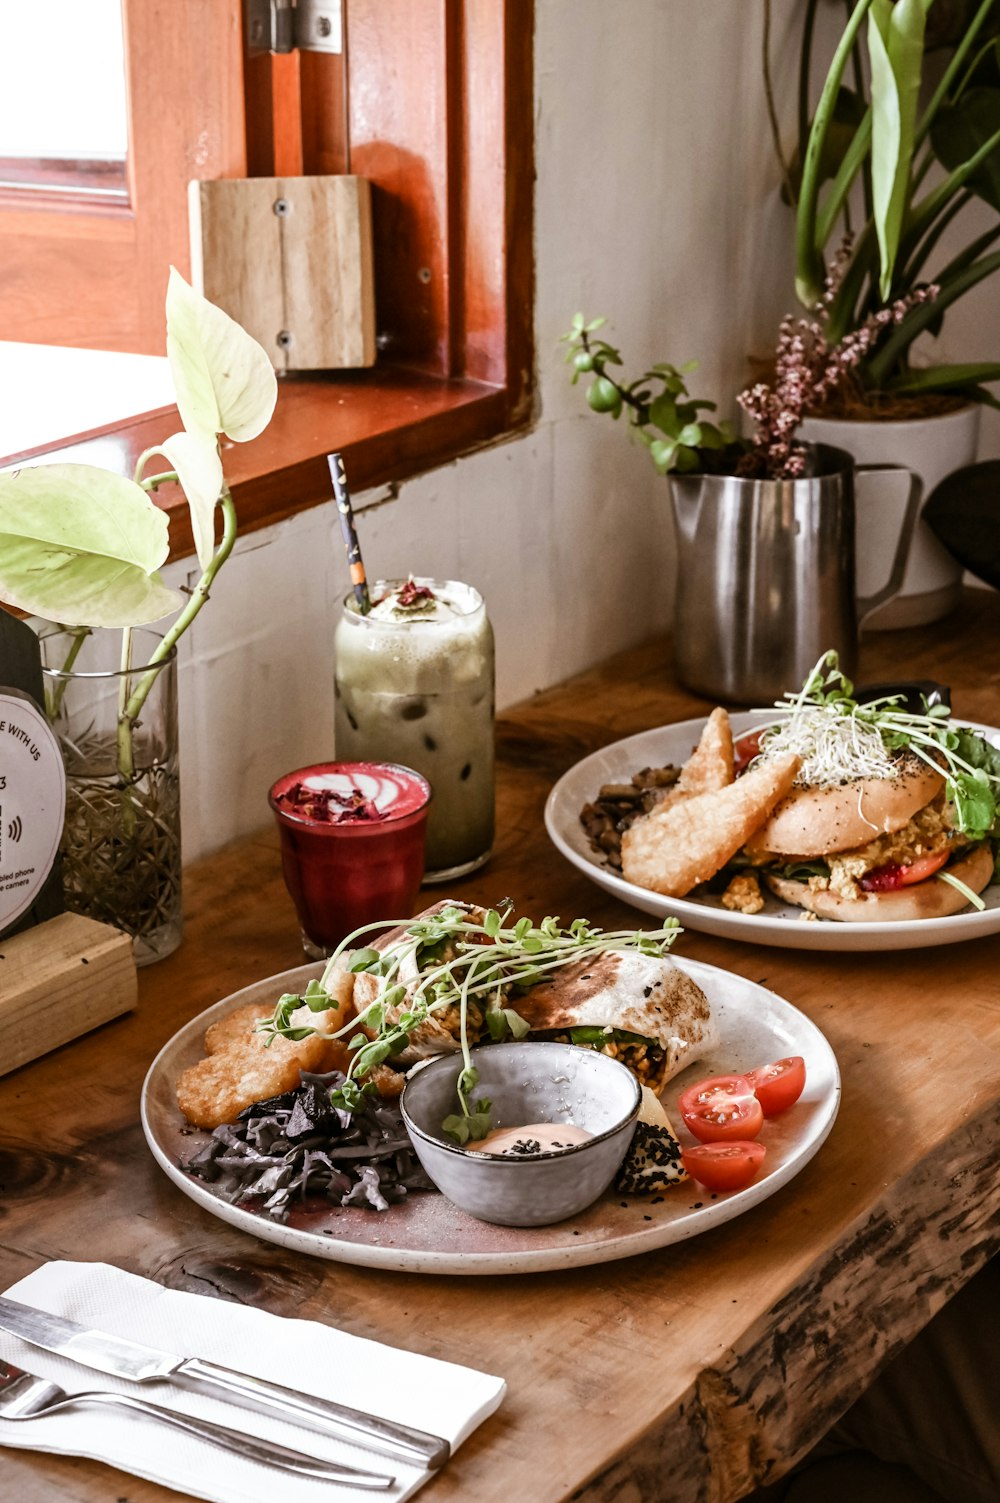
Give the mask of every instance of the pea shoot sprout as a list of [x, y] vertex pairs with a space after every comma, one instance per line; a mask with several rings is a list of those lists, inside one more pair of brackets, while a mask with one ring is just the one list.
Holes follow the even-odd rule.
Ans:
[[923, 714], [902, 709], [901, 696], [888, 694], [860, 704], [854, 697], [854, 686], [840, 670], [838, 655], [831, 650], [821, 657], [797, 694], [787, 694], [775, 702], [774, 711], [759, 710], [760, 715], [778, 712], [783, 718], [762, 728], [759, 757], [769, 759], [792, 751], [803, 758], [797, 782], [827, 788], [860, 778], [890, 778], [899, 774], [899, 752], [909, 752], [945, 777], [947, 797], [954, 807], [957, 830], [975, 839], [1000, 834], [1000, 750], [973, 729], [953, 721], [948, 705], [926, 705]]
[[[471, 1057], [469, 1037], [470, 1010], [474, 1008], [493, 1041], [523, 1038], [530, 1029], [511, 1004], [517, 993], [540, 982], [548, 973], [598, 953], [634, 951], [663, 958], [681, 930], [678, 921], [668, 918], [659, 930], [606, 932], [579, 918], [563, 929], [556, 918], [546, 917], [536, 927], [526, 916], [513, 921], [513, 906], [505, 899], [498, 909], [477, 910], [455, 903], [412, 920], [384, 921], [360, 927], [341, 942], [318, 981], [312, 979], [303, 995], [285, 994], [258, 1028], [269, 1041], [279, 1035], [296, 1040], [317, 1033], [330, 1038], [350, 1037], [351, 1062], [344, 1085], [332, 1095], [333, 1104], [354, 1111], [375, 1086], [364, 1078], [377, 1066], [406, 1050], [414, 1031], [436, 1013], [459, 1006], [459, 1040], [465, 1065], [456, 1084], [461, 1113], [446, 1118], [442, 1129], [460, 1143], [485, 1137], [490, 1128], [490, 1102], [472, 1099], [479, 1078]], [[342, 957], [350, 951], [350, 971], [378, 977], [377, 995], [358, 1016], [334, 1033], [291, 1023], [292, 1016], [304, 1004], [317, 1013], [335, 1005], [330, 990]], [[364, 936], [390, 927], [401, 929], [401, 937], [381, 948], [352, 948]]]

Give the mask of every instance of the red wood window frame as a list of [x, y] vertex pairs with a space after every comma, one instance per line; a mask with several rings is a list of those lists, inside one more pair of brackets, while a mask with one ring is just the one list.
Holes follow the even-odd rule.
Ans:
[[[372, 180], [380, 357], [373, 370], [283, 378], [274, 421], [258, 441], [229, 449], [225, 461], [243, 532], [267, 524], [330, 497], [326, 452], [342, 450], [354, 490], [405, 478], [530, 423], [533, 391], [533, 0], [345, 0], [346, 60], [321, 54], [250, 58], [244, 54], [238, 0], [171, 0], [170, 6], [125, 0], [131, 125], [128, 207], [123, 210], [43, 209], [0, 195], [0, 266], [14, 271], [0, 279], [23, 315], [4, 329], [7, 338], [162, 352], [162, 300], [168, 262], [189, 266], [183, 198], [187, 178], [349, 170]], [[110, 464], [129, 474], [140, 452], [171, 432], [171, 416], [164, 410], [18, 456]], [[130, 308], [106, 319], [95, 341], [79, 309], [82, 268], [88, 317], [112, 289], [145, 279]], [[156, 499], [171, 512], [171, 556], [193, 551], [185, 503], [165, 486]], [[30, 282], [31, 257], [50, 274], [46, 306]]]

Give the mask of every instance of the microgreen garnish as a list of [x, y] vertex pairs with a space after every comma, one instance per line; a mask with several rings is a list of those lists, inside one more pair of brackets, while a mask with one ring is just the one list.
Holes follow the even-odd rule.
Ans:
[[[456, 1086], [461, 1112], [446, 1119], [442, 1129], [460, 1143], [484, 1138], [490, 1129], [490, 1102], [471, 1099], [479, 1080], [470, 1053], [468, 1018], [472, 1004], [483, 1018], [491, 1039], [523, 1038], [530, 1028], [516, 1010], [516, 994], [536, 984], [553, 971], [599, 953], [633, 951], [662, 958], [681, 931], [678, 921], [669, 918], [657, 931], [604, 931], [580, 918], [563, 928], [555, 917], [546, 917], [536, 926], [526, 916], [512, 922], [512, 906], [506, 901], [497, 909], [489, 909], [480, 921], [465, 907], [451, 904], [432, 914], [393, 923], [402, 936], [381, 950], [366, 947], [352, 952], [350, 970], [378, 977], [377, 997], [357, 1017], [329, 1037], [342, 1037], [356, 1030], [348, 1042], [353, 1055], [346, 1082], [332, 1097], [333, 1103], [351, 1111], [370, 1085], [361, 1083], [373, 1068], [405, 1050], [415, 1029], [435, 1013], [457, 1006], [460, 1011], [460, 1040], [464, 1065]], [[331, 1005], [329, 986], [343, 954], [373, 930], [384, 930], [390, 921], [360, 927], [341, 942], [319, 981], [311, 981], [304, 998], [286, 995], [279, 999], [272, 1016], [257, 1025], [269, 1040], [279, 1035], [297, 1039], [323, 1030], [292, 1025], [292, 1015], [305, 1000], [313, 1011]], [[400, 976], [417, 973], [409, 988], [401, 982]]]
[[840, 670], [837, 653], [830, 651], [822, 656], [797, 694], [785, 694], [773, 707], [785, 718], [764, 728], [761, 738], [761, 755], [766, 759], [793, 751], [803, 758], [797, 781], [822, 787], [838, 785], [856, 778], [891, 778], [899, 773], [895, 754], [906, 750], [946, 777], [946, 796], [954, 807], [956, 828], [973, 841], [1000, 834], [1000, 751], [977, 732], [954, 722], [947, 705], [926, 705], [922, 714], [901, 709], [902, 696], [887, 695], [861, 704], [854, 697], [854, 686]]

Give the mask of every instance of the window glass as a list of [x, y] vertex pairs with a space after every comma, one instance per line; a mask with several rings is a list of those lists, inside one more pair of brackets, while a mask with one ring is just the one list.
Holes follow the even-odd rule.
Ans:
[[40, 163], [37, 180], [52, 181], [49, 163], [122, 164], [126, 156], [127, 126], [121, 0], [45, 0], [44, 5], [20, 4], [3, 6], [5, 56], [18, 59], [18, 66], [5, 69], [0, 99], [0, 174], [9, 181], [32, 182], [29, 163]]

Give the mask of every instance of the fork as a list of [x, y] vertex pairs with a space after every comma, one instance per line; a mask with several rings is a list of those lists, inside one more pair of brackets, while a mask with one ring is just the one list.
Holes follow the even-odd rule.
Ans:
[[325, 1461], [265, 1440], [257, 1439], [217, 1424], [167, 1410], [144, 1399], [103, 1391], [88, 1391], [70, 1394], [53, 1382], [34, 1375], [0, 1359], [0, 1420], [29, 1420], [77, 1405], [105, 1404], [141, 1412], [183, 1432], [197, 1437], [244, 1458], [301, 1475], [369, 1490], [383, 1490], [393, 1486], [396, 1478]]

